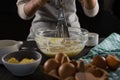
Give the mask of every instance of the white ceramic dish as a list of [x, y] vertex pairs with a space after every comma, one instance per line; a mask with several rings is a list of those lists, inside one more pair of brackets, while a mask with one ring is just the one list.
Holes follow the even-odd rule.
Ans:
[[[38, 52], [31, 50], [22, 50], [20, 51], [19, 51], [7, 54], [2, 57], [2, 61], [4, 65], [6, 68], [7, 69], [14, 75], [17, 76], [24, 76], [34, 73], [34, 72], [39, 65], [41, 61], [42, 57], [42, 55]], [[36, 60], [35, 61], [28, 63], [23, 64], [13, 63], [8, 62], [8, 60], [12, 57], [13, 57], [20, 61], [21, 60], [25, 58], [32, 59]]]

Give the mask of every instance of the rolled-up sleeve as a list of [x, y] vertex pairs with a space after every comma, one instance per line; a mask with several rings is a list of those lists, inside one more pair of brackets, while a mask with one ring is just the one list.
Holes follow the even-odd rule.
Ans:
[[22, 19], [27, 20], [31, 19], [34, 15], [33, 16], [29, 16], [29, 17], [25, 14], [24, 9], [24, 5], [30, 0], [18, 0], [16, 4], [17, 5], [18, 13], [18, 14]]
[[84, 7], [83, 8], [84, 12], [87, 16], [92, 17], [96, 16], [99, 11], [99, 5], [97, 0], [96, 3], [96, 4], [94, 8], [92, 9], [88, 9]]

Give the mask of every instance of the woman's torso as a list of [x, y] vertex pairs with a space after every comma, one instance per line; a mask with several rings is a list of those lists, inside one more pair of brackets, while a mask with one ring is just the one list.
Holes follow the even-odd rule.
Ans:
[[[49, 2], [51, 3], [47, 3], [42, 9], [40, 9], [36, 12], [35, 17], [33, 20], [30, 32], [32, 35], [36, 33], [33, 32], [35, 32], [39, 29], [40, 30], [55, 29], [55, 27], [57, 23], [58, 12], [56, 7], [55, 2]], [[80, 27], [80, 26], [77, 15], [76, 14], [76, 7], [75, 0], [63, 0], [63, 6], [64, 6], [63, 8], [66, 21], [68, 26], [71, 27]]]

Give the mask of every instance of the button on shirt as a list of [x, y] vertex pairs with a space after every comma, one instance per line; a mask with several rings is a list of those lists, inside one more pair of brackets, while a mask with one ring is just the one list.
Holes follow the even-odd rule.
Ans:
[[[30, 32], [28, 36], [28, 39], [34, 39], [35, 35], [35, 34], [37, 31], [38, 30], [42, 31], [44, 30], [51, 29], [55, 29], [55, 28], [57, 24], [57, 16], [58, 18], [57, 13], [58, 13], [54, 0], [52, 2], [48, 3], [45, 4], [43, 8], [36, 11], [35, 15], [31, 16], [32, 17], [27, 17], [24, 12], [24, 5], [30, 0], [18, 0], [17, 2], [18, 12], [19, 16], [23, 19], [31, 19], [33, 16], [34, 18], [31, 25]], [[63, 4], [64, 6], [63, 8], [66, 21], [68, 25], [68, 27], [80, 27], [79, 20], [78, 21], [78, 16], [76, 14], [76, 7], [75, 0], [63, 0]], [[91, 17], [95, 16], [98, 12], [99, 11], [99, 7], [98, 2], [95, 3], [97, 3], [95, 7], [92, 9], [90, 10], [86, 9], [83, 5], [83, 9], [86, 15], [90, 17]]]

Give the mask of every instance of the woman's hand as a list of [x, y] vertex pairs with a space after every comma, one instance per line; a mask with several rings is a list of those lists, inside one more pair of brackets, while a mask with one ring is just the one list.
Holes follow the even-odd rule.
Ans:
[[81, 3], [82, 4], [85, 15], [87, 15], [89, 17], [93, 17], [97, 15], [99, 11], [99, 5], [97, 0], [79, 0]]
[[39, 7], [43, 7], [47, 2], [49, 0], [32, 0], [33, 5], [39, 8]]
[[46, 4], [48, 0], [30, 0], [29, 2], [25, 4], [24, 9], [24, 11], [27, 17], [28, 16], [29, 17], [34, 15], [36, 11], [40, 8], [41, 8]]
[[95, 7], [97, 0], [80, 0], [80, 1], [82, 4], [83, 5], [88, 9], [93, 9]]

